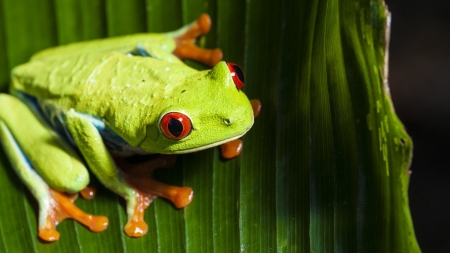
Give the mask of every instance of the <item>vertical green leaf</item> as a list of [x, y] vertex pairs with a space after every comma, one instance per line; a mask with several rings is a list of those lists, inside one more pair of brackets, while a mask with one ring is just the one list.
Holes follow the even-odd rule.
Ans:
[[164, 32], [175, 30], [179, 28], [183, 25], [182, 18], [182, 9], [181, 0], [147, 0], [146, 2], [147, 24], [147, 28], [149, 32], [159, 33]]
[[106, 4], [107, 32], [108, 36], [115, 36], [134, 33], [145, 32], [146, 30], [146, 23], [145, 19], [146, 7], [145, 0], [124, 1], [118, 0], [106, 0]]
[[[99, 185], [99, 195], [93, 201], [77, 200], [77, 206], [89, 213], [107, 215], [110, 221], [109, 228], [101, 233], [93, 233], [74, 221], [64, 221], [57, 227], [62, 236], [58, 242], [47, 244], [37, 239], [37, 204], [10, 167], [2, 150], [0, 157], [0, 252], [263, 252], [420, 252], [414, 233], [408, 206], [407, 192], [412, 143], [393, 110], [385, 77], [386, 22], [389, 18], [385, 5], [381, 0], [240, 1], [236, 0], [148, 0], [42, 1], [30, 0], [14, 1], [0, 0], [0, 86], [6, 84], [11, 68], [26, 61], [35, 52], [46, 47], [82, 40], [140, 32], [164, 32], [173, 30], [196, 19], [203, 12], [209, 13], [213, 23], [210, 33], [200, 38], [197, 45], [208, 48], [220, 47], [224, 53], [224, 60], [240, 64], [246, 72], [245, 92], [251, 98], [259, 98], [262, 103], [262, 111], [251, 131], [244, 136], [244, 150], [239, 157], [229, 160], [221, 159], [218, 148], [180, 156], [174, 168], [156, 171], [154, 177], [168, 184], [192, 186], [195, 194], [192, 204], [178, 211], [166, 200], [156, 199], [146, 212], [145, 220], [149, 227], [148, 235], [138, 239], [125, 236], [123, 230], [126, 220], [124, 200]], [[206, 68], [200, 64], [187, 62], [197, 68]]]
[[7, 52], [5, 37], [6, 31], [5, 32], [4, 14], [3, 7], [0, 2], [0, 91], [6, 91], [7, 89], [7, 85], [9, 81], [9, 73], [10, 69], [8, 65], [8, 61], [6, 52]]
[[[245, 148], [241, 157], [242, 161], [240, 188], [240, 213], [241, 251], [248, 252], [268, 252], [276, 250], [276, 193], [275, 188], [276, 168], [275, 150], [276, 144], [276, 120], [278, 79], [280, 70], [279, 65], [281, 30], [281, 4], [269, 1], [266, 5], [262, 5], [257, 1], [248, 1], [246, 8], [246, 28], [245, 55], [246, 85], [245, 90], [248, 96], [260, 99], [263, 106], [261, 114], [256, 120], [255, 126], [244, 138]], [[257, 142], [265, 145], [255, 145]]]
[[72, 0], [57, 0], [54, 1], [57, 25], [58, 40], [58, 44], [65, 44], [78, 41], [94, 39], [106, 36], [105, 9], [105, 4], [103, 0], [82, 1]]
[[34, 0], [10, 1], [2, 0], [2, 19], [4, 23], [5, 35], [5, 41], [7, 50], [6, 55], [10, 69], [15, 66], [28, 60], [31, 54], [48, 47], [55, 46], [57, 41], [55, 32], [55, 16], [52, 1], [48, 0]]

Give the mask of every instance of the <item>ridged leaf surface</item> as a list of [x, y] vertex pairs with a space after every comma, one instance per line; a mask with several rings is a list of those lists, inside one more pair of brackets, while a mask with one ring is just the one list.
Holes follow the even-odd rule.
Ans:
[[[48, 47], [78, 41], [141, 32], [161, 32], [173, 30], [193, 21], [202, 13], [209, 13], [213, 22], [212, 31], [197, 42], [204, 48], [223, 48], [224, 60], [240, 64], [246, 72], [245, 91], [249, 97], [261, 99], [262, 110], [253, 127], [244, 138], [244, 151], [239, 157], [229, 160], [222, 159], [218, 148], [180, 156], [175, 167], [158, 171], [155, 177], [168, 184], [192, 186], [195, 192], [194, 201], [187, 207], [178, 211], [166, 200], [156, 199], [146, 212], [145, 217], [150, 229], [146, 236], [136, 239], [125, 236], [123, 230], [126, 220], [123, 200], [100, 185], [97, 197], [90, 201], [79, 199], [75, 203], [86, 212], [108, 216], [110, 223], [106, 232], [92, 233], [78, 223], [66, 221], [57, 226], [62, 238], [56, 243], [44, 243], [37, 238], [37, 203], [15, 174], [1, 149], [0, 156], [0, 252], [268, 252], [420, 252], [415, 238], [409, 211], [407, 193], [412, 142], [394, 112], [388, 91], [385, 61], [387, 40], [385, 35], [389, 18], [384, 2], [377, 0], [312, 0], [296, 1], [246, 0], [136, 0], [130, 1], [108, 0], [83, 1], [69, 0], [0, 0], [0, 87], [6, 92], [10, 70], [18, 64], [26, 62], [33, 53]], [[200, 64], [189, 62], [193, 67], [206, 68]]]

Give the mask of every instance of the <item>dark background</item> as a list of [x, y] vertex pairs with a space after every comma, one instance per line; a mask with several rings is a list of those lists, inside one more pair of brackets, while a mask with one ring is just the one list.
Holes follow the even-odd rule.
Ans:
[[410, 204], [416, 235], [423, 253], [431, 253], [450, 252], [450, 173], [449, 164], [450, 154], [449, 150], [450, 132], [450, 1], [438, 0], [416, 0], [412, 1], [386, 0], [392, 15], [392, 21], [390, 51], [390, 86], [394, 105], [398, 115], [404, 124], [414, 143], [414, 155], [411, 168], [412, 173], [409, 190]]

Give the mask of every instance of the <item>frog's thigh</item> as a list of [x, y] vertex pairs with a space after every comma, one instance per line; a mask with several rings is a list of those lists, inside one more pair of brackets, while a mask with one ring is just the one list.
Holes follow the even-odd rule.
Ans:
[[[17, 144], [8, 128], [2, 119], [0, 117], [0, 141], [3, 147], [6, 154], [9, 159], [12, 166], [21, 180], [28, 188], [39, 203], [39, 226], [42, 227], [46, 225], [46, 219], [48, 215], [48, 210], [52, 207], [50, 202], [51, 196], [49, 187], [41, 177], [31, 168], [29, 163], [26, 159], [20, 148]], [[1, 102], [1, 96], [0, 99]]]
[[50, 130], [38, 120], [29, 108], [18, 99], [12, 96], [5, 94], [0, 94], [0, 108], [8, 108], [8, 110], [0, 110], [0, 119], [13, 136], [16, 143], [20, 146], [21, 150], [33, 167], [44, 180], [52, 187], [60, 191], [71, 192], [77, 192], [83, 189], [89, 182], [89, 175], [86, 168], [79, 157], [57, 134]]
[[176, 47], [175, 41], [171, 38], [163, 35], [161, 35], [159, 39], [154, 41], [147, 42], [143, 42], [136, 45], [136, 49], [141, 55], [148, 56], [161, 60], [174, 63], [181, 63], [180, 59], [174, 55], [172, 53]]

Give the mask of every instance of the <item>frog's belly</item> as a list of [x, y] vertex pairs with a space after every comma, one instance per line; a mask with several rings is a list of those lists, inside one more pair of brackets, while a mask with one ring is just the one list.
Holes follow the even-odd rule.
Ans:
[[[65, 123], [65, 111], [58, 107], [52, 104], [21, 92], [18, 92], [13, 95], [15, 95], [27, 104], [38, 118], [55, 131], [64, 139], [73, 146], [77, 147]], [[144, 155], [149, 153], [138, 147], [134, 147], [129, 144], [118, 135], [105, 125], [101, 119], [86, 114], [78, 113], [81, 115], [95, 126], [101, 135], [106, 146], [112, 155], [125, 157], [135, 155]]]

